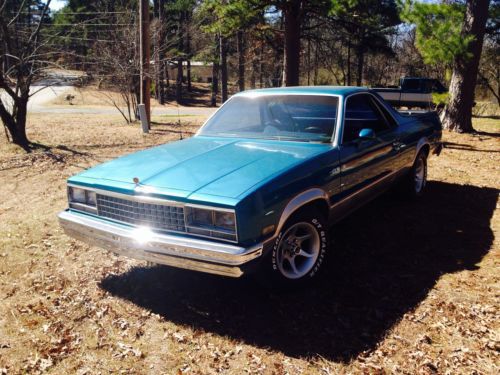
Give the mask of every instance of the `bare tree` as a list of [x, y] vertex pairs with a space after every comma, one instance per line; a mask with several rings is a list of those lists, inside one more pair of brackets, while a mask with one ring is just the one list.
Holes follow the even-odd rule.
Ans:
[[47, 1], [36, 17], [30, 17], [28, 24], [18, 22], [27, 8], [27, 2], [23, 0], [19, 5], [13, 6], [11, 1], [4, 1], [0, 6], [0, 38], [3, 42], [0, 46], [0, 53], [3, 63], [0, 67], [0, 87], [7, 96], [0, 94], [0, 117], [13, 143], [23, 147], [26, 151], [30, 150], [30, 144], [26, 132], [27, 107], [30, 97], [35, 93], [29, 91], [33, 83], [46, 76], [47, 68], [53, 64], [50, 60], [53, 53], [46, 48], [47, 42], [41, 32], [47, 20], [49, 10], [50, 0]]
[[137, 19], [132, 15], [136, 14], [132, 11], [124, 16], [117, 22], [122, 23], [129, 23], [134, 26], [127, 28], [118, 28], [110, 32], [108, 36], [110, 40], [97, 40], [93, 46], [90, 55], [86, 57], [90, 64], [91, 68], [89, 72], [97, 79], [101, 82], [101, 86], [112, 89], [112, 91], [118, 91], [120, 99], [119, 101], [113, 94], [103, 91], [106, 100], [112, 104], [120, 113], [124, 118], [127, 123], [133, 122], [137, 113], [137, 107], [140, 82], [139, 71], [140, 64], [137, 45], [138, 37]]
[[480, 63], [479, 72], [479, 84], [486, 88], [496, 100], [498, 105], [500, 105], [500, 40], [491, 39], [486, 41], [483, 50], [483, 55]]
[[[113, 105], [123, 117], [127, 123], [131, 123], [136, 119], [138, 111], [138, 75], [137, 66], [131, 64], [123, 66], [117, 65], [117, 70], [112, 76], [104, 77], [101, 81], [101, 86], [104, 85], [113, 89], [112, 91], [104, 90], [101, 93], [107, 102]], [[115, 60], [117, 56], [107, 55], [108, 59], [107, 62]], [[116, 90], [119, 94], [119, 100], [112, 92]]]

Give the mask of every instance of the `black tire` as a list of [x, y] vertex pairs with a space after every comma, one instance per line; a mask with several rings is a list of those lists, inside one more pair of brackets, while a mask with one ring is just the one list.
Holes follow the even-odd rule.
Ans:
[[404, 178], [402, 182], [402, 188], [405, 197], [412, 199], [418, 199], [424, 194], [427, 183], [427, 155], [425, 151], [420, 151], [418, 154], [412, 167], [408, 174]]
[[289, 219], [277, 235], [267, 256], [263, 260], [261, 275], [268, 286], [282, 288], [302, 286], [308, 285], [316, 279], [325, 261], [329, 244], [327, 220], [315, 210], [309, 209], [300, 211]]

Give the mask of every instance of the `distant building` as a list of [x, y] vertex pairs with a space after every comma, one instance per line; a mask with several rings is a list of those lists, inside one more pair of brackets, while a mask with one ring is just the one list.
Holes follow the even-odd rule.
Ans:
[[[196, 82], [211, 83], [212, 77], [212, 63], [205, 62], [199, 61], [191, 61], [191, 81]], [[168, 61], [168, 74], [170, 80], [175, 80], [177, 76], [177, 63], [173, 61]], [[187, 80], [187, 61], [183, 61], [183, 81]]]

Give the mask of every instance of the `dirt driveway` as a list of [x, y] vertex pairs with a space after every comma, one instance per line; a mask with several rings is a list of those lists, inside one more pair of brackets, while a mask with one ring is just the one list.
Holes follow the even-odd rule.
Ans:
[[141, 135], [137, 126], [123, 125], [119, 116], [38, 114], [30, 116], [30, 139], [45, 145], [29, 156], [4, 143], [0, 143], [0, 179], [2, 186], [0, 213], [0, 374], [49, 372], [55, 374], [137, 373], [142, 374], [218, 373], [311, 374], [362, 373], [433, 374], [495, 374], [499, 372], [500, 330], [499, 255], [500, 221], [498, 197], [500, 182], [500, 121], [487, 119], [475, 120], [478, 135], [445, 134], [446, 147], [441, 156], [430, 160], [428, 194], [418, 203], [408, 203], [387, 193], [333, 228], [332, 262], [317, 288], [279, 294], [249, 279], [233, 280], [165, 267], [148, 267], [142, 262], [121, 258], [66, 237], [57, 226], [56, 213], [66, 207], [65, 179], [78, 171], [114, 157], [191, 134], [199, 121], [186, 117], [182, 126], [156, 125], [150, 135]]

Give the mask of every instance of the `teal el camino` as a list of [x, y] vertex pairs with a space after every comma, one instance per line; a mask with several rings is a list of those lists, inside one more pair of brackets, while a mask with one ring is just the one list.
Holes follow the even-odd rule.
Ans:
[[186, 269], [234, 277], [253, 272], [263, 273], [276, 283], [292, 284], [309, 282], [317, 275], [330, 250], [328, 227], [395, 184], [410, 197], [419, 198], [425, 190], [427, 173], [427, 158], [441, 151], [441, 123], [434, 112], [397, 112], [376, 93], [364, 87], [312, 87], [294, 87], [245, 91], [233, 96], [213, 114], [192, 138], [170, 143], [121, 157], [81, 172], [68, 180], [69, 208], [59, 214], [60, 224], [68, 235], [124, 256]]

